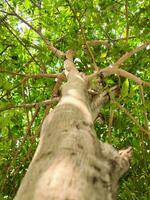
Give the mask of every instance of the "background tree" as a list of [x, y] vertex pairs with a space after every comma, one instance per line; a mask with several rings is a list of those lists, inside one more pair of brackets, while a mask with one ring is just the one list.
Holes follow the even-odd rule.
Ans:
[[[97, 120], [95, 124], [97, 135], [102, 141], [108, 141], [119, 149], [125, 147], [132, 146], [134, 151], [132, 164], [132, 168], [121, 183], [119, 199], [139, 199], [146, 200], [150, 198], [149, 178], [149, 142], [148, 138], [149, 130], [149, 97], [150, 93], [148, 80], [150, 80], [149, 53], [149, 46], [148, 1], [139, 2], [135, 1], [90, 1], [52, 1], [44, 0], [30, 1], [26, 0], [22, 1], [5, 1], [0, 4], [1, 32], [1, 49], [0, 53], [1, 57], [0, 65], [1, 91], [0, 97], [1, 101], [1, 109], [0, 122], [1, 134], [0, 147], [2, 159], [0, 163], [1, 175], [0, 181], [1, 189], [1, 199], [12, 199], [31, 160], [39, 140], [39, 135], [41, 124], [50, 109], [53, 109], [59, 98], [58, 94], [61, 86], [64, 82], [63, 67], [63, 62], [64, 52], [71, 48], [76, 50], [75, 62], [79, 71], [89, 75], [96, 71], [102, 70], [111, 76], [104, 78], [105, 89], [109, 88], [117, 84], [121, 86], [121, 94], [117, 100], [113, 100], [103, 108], [101, 110], [100, 122]], [[105, 68], [111, 65], [116, 68], [111, 69]], [[95, 83], [92, 89], [95, 90]]]

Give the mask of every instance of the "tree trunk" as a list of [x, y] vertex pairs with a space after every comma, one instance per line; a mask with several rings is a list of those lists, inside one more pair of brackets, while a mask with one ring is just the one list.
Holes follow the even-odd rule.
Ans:
[[92, 99], [88, 93], [88, 79], [79, 73], [75, 68], [72, 57], [66, 56], [65, 67], [67, 77], [67, 81], [62, 88], [62, 97], [60, 101], [53, 111], [46, 117], [42, 126], [40, 141], [38, 147], [31, 163], [23, 180], [15, 198], [15, 200], [101, 200], [111, 200], [115, 199], [117, 188], [117, 183], [120, 177], [129, 167], [128, 156], [128, 152], [119, 154], [112, 146], [101, 142], [97, 138], [93, 126], [93, 122], [95, 118], [96, 108], [103, 101], [97, 98], [96, 102], [100, 102], [92, 104]]

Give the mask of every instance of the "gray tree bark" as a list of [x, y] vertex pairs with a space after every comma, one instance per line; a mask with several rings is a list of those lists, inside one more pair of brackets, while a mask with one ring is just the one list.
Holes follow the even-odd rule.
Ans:
[[73, 53], [69, 50], [66, 54], [65, 67], [65, 72], [67, 77], [67, 81], [62, 88], [62, 97], [60, 101], [53, 111], [48, 114], [43, 123], [40, 138], [40, 142], [30, 165], [14, 200], [114, 200], [116, 195], [118, 181], [120, 177], [129, 167], [129, 163], [130, 149], [119, 152], [116, 151], [111, 145], [100, 142], [97, 138], [93, 127], [93, 123], [98, 113], [99, 108], [104, 101], [109, 98], [107, 93], [100, 94], [93, 98], [91, 96], [88, 92], [88, 78], [78, 72], [73, 63]]

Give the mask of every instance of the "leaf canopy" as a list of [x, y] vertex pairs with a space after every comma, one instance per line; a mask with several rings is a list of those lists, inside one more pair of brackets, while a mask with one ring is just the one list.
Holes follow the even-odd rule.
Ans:
[[[44, 103], [39, 107], [36, 103], [45, 101], [53, 97], [57, 74], [61, 74], [63, 70], [63, 56], [57, 57], [58, 51], [52, 52], [47, 42], [48, 41], [61, 51], [64, 52], [71, 48], [76, 49], [76, 57], [75, 62], [78, 69], [86, 74], [93, 74], [92, 64], [95, 62], [99, 69], [107, 67], [116, 62], [121, 56], [144, 43], [150, 40], [149, 8], [149, 1], [123, 0], [91, 0], [79, 1], [75, 0], [71, 1], [67, 0], [39, 0], [35, 1], [31, 0], [5, 0], [0, 3], [0, 95], [0, 153], [1, 157], [0, 162], [0, 199], [12, 199], [31, 160], [39, 140], [39, 133], [42, 120], [45, 115], [46, 107]], [[101, 111], [104, 118], [104, 124], [96, 122], [95, 127], [98, 137], [103, 141], [111, 141], [113, 145], [119, 149], [130, 146], [133, 146], [133, 153], [132, 168], [121, 182], [119, 197], [120, 200], [132, 199], [133, 200], [150, 200], [150, 143], [148, 137], [139, 127], [139, 126], [146, 130], [150, 129], [150, 89], [118, 75], [111, 75], [105, 79], [106, 88], [118, 84], [121, 86], [121, 94], [117, 100], [126, 110], [122, 109], [112, 102], [106, 105]], [[145, 81], [150, 83], [150, 45], [129, 58], [121, 67]], [[100, 41], [100, 45], [94, 45], [90, 47], [91, 53], [88, 50], [86, 45], [89, 41]], [[47, 77], [47, 74], [53, 74], [53, 77]], [[54, 101], [51, 106], [51, 110], [56, 102]], [[133, 116], [137, 124], [132, 120], [131, 115]]]

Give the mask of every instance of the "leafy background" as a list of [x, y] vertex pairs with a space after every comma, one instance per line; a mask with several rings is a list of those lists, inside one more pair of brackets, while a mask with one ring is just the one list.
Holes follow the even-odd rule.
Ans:
[[[139, 1], [135, 0], [87, 0], [81, 1], [75, 0], [71, 1], [65, 0], [5, 0], [0, 3], [0, 102], [0, 191], [0, 199], [13, 199], [22, 178], [31, 160], [38, 143], [39, 139], [40, 126], [46, 111], [46, 106], [33, 106], [27, 107], [24, 105], [39, 102], [49, 99], [53, 97], [53, 90], [56, 83], [56, 78], [36, 77], [30, 75], [39, 74], [54, 74], [61, 73], [63, 69], [63, 59], [59, 59], [50, 51], [39, 33], [40, 33], [59, 49], [64, 52], [70, 48], [74, 48], [77, 53], [75, 61], [79, 70], [87, 74], [93, 73], [91, 66], [92, 60], [83, 47], [86, 41], [93, 40], [107, 41], [110, 47], [103, 45], [90, 48], [93, 54], [98, 67], [103, 68], [110, 65], [126, 52], [149, 40], [150, 38], [150, 23], [148, 10], [150, 5], [148, 0]], [[103, 118], [103, 123], [96, 122], [95, 127], [98, 137], [103, 141], [112, 143], [118, 149], [133, 146], [133, 157], [130, 170], [126, 174], [121, 180], [119, 190], [118, 199], [123, 200], [129, 199], [134, 200], [150, 200], [150, 143], [146, 134], [135, 125], [133, 121], [126, 113], [111, 102], [104, 107], [101, 111]], [[150, 90], [147, 86], [144, 89], [130, 80], [113, 75], [105, 79], [105, 83], [108, 88], [119, 83], [122, 87], [121, 94], [117, 100], [136, 120], [140, 126], [148, 130], [150, 125]], [[150, 81], [150, 64], [149, 53], [150, 45], [147, 48], [137, 53], [129, 59], [123, 65], [124, 69], [139, 77], [145, 81]], [[26, 24], [29, 23], [30, 27]]]

